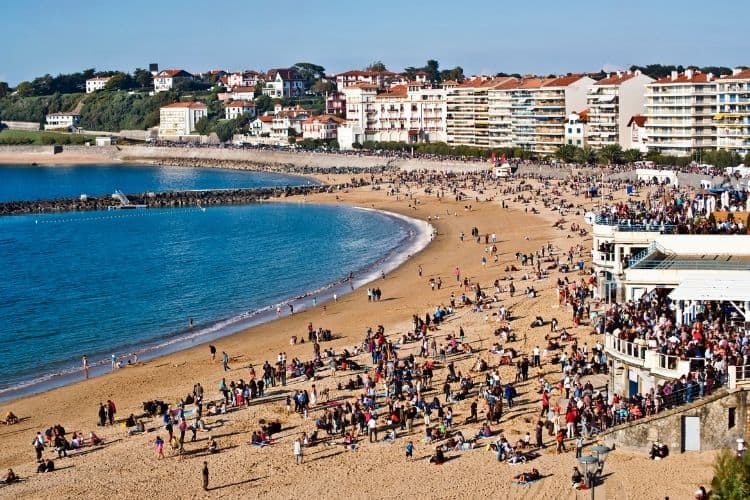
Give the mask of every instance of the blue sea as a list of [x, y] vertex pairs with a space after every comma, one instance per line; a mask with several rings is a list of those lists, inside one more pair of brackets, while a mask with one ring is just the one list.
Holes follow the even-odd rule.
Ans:
[[0, 202], [13, 201], [78, 197], [83, 193], [92, 196], [111, 195], [116, 189], [126, 193], [136, 193], [181, 190], [192, 190], [230, 188], [280, 187], [295, 185], [318, 184], [313, 180], [298, 176], [259, 172], [251, 173], [239, 170], [211, 168], [167, 167], [129, 165], [94, 165], [72, 166], [0, 166]]
[[[414, 243], [418, 232], [410, 222], [388, 214], [349, 207], [307, 204], [296, 202], [206, 208], [71, 213], [0, 217], [0, 360], [0, 399], [78, 379], [82, 354], [103, 370], [112, 354], [125, 361], [136, 352], [141, 360], [233, 332], [261, 320], [273, 319], [277, 303], [287, 315], [290, 300], [298, 311], [312, 305], [313, 290], [319, 294], [317, 301], [350, 288], [342, 282], [353, 272], [356, 286], [403, 260], [405, 250]], [[189, 183], [164, 180], [174, 174], [171, 168], [84, 166], [68, 168], [69, 176], [84, 179], [88, 193], [108, 193], [114, 185], [124, 191], [161, 190], [167, 186], [220, 187], [259, 185], [280, 180], [267, 174], [196, 169], [183, 172], [181, 179], [191, 178]], [[15, 190], [22, 199], [73, 194], [77, 187], [55, 167], [46, 175], [25, 167], [30, 180], [24, 184], [17, 168], [0, 167], [0, 196], [7, 196], [4, 175], [16, 177]], [[88, 176], [106, 180], [106, 185], [97, 185]]]

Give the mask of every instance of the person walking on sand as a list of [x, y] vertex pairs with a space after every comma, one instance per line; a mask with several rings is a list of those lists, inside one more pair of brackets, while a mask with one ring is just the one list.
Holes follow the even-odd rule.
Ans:
[[207, 463], [207, 461], [203, 462], [202, 474], [202, 478], [203, 490], [206, 491], [208, 490], [209, 478], [209, 471]]
[[224, 371], [228, 371], [229, 370], [228, 363], [229, 359], [228, 355], [224, 350], [222, 353], [222, 359], [223, 369]]
[[117, 362], [117, 358], [115, 354], [112, 354], [111, 357], [111, 371], [114, 372], [116, 368]]
[[297, 464], [298, 465], [302, 463], [303, 456], [302, 453], [302, 447], [301, 442], [299, 438], [296, 438], [293, 445], [293, 451], [296, 465]]
[[215, 362], [216, 353], [217, 351], [215, 346], [213, 345], [209, 345], [209, 349], [212, 363]]
[[87, 355], [84, 354], [82, 357], [82, 368], [84, 372], [85, 379], [89, 379], [89, 365]]

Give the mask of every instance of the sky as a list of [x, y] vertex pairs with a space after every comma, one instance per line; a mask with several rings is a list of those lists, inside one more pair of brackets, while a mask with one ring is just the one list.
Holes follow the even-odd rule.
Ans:
[[746, 36], [750, 5], [747, 0], [631, 0], [624, 2], [581, 0], [537, 0], [531, 3], [496, 0], [374, 0], [311, 0], [295, 1], [223, 0], [219, 2], [186, 0], [128, 0], [120, 3], [103, 0], [50, 0], [22, 1], [0, 0], [0, 80], [14, 84], [48, 73], [54, 75], [87, 69], [130, 71], [156, 61], [161, 69], [178, 67], [195, 72], [213, 69], [232, 71], [247, 69], [265, 70], [309, 61], [324, 66], [329, 74], [365, 67], [378, 59], [397, 72], [408, 66], [422, 67], [427, 59], [437, 59], [444, 70], [460, 64], [466, 74], [525, 73], [548, 74], [623, 68], [651, 63], [725, 66], [750, 65], [750, 37]]

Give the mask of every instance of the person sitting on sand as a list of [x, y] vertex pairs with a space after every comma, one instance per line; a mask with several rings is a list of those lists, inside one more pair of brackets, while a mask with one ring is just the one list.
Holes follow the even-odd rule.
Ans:
[[4, 479], [4, 483], [7, 484], [11, 484], [16, 482], [20, 480], [20, 479], [10, 467]]
[[103, 439], [98, 436], [92, 431], [90, 433], [89, 439], [92, 445], [94, 446], [99, 445], [103, 443]]
[[9, 411], [6, 415], [4, 423], [7, 425], [12, 425], [18, 423], [19, 420], [17, 416], [11, 411]]
[[445, 458], [444, 453], [442, 449], [442, 447], [437, 447], [435, 451], [435, 454], [431, 456], [430, 460], [430, 464], [431, 463], [438, 465], [442, 464], [445, 462]]
[[535, 481], [541, 479], [541, 475], [538, 470], [534, 468], [531, 472], [524, 472], [514, 477], [517, 482], [523, 484]]
[[207, 446], [207, 451], [210, 453], [217, 453], [218, 451], [218, 445], [214, 438], [211, 436], [209, 436]]

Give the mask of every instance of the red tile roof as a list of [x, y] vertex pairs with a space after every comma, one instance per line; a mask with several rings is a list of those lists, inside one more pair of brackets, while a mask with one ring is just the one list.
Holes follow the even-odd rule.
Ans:
[[546, 87], [565, 87], [570, 85], [580, 80], [584, 75], [568, 75], [566, 76], [558, 77], [546, 82], [541, 86]]
[[270, 123], [272, 122], [274, 117], [273, 116], [263, 115], [258, 118], [261, 122], [266, 123]]
[[159, 72], [155, 77], [173, 77], [177, 76], [186, 77], [192, 77], [191, 74], [181, 69], [166, 69]]
[[255, 87], [246, 86], [242, 87], [243, 86], [237, 86], [232, 89], [232, 93], [254, 93], [255, 91]]
[[167, 105], [161, 107], [163, 108], [188, 108], [203, 109], [207, 107], [205, 103], [195, 101], [197, 102], [177, 102]]
[[323, 123], [327, 123], [334, 122], [338, 124], [342, 124], [346, 121], [342, 119], [333, 115], [324, 114], [317, 116], [311, 116], [305, 120], [305, 123], [311, 124], [317, 122]]
[[627, 125], [629, 127], [634, 123], [635, 123], [640, 127], [644, 127], [645, 124], [647, 120], [647, 117], [642, 115], [634, 115], [629, 121]]
[[628, 72], [619, 74], [619, 77], [617, 73], [612, 74], [606, 78], [598, 81], [593, 85], [619, 85], [637, 76], [635, 73], [626, 73]]
[[276, 74], [280, 74], [283, 80], [290, 81], [299, 80], [300, 78], [296, 69], [294, 68], [278, 68], [269, 70], [267, 74], [270, 79], [276, 79]]
[[727, 80], [743, 80], [750, 79], [750, 68], [746, 69], [742, 69], [738, 74], [734, 75], [733, 74], [727, 75], [723, 75], [720, 79], [724, 81]]
[[684, 72], [677, 75], [677, 78], [673, 80], [671, 75], [655, 80], [652, 84], [673, 84], [696, 83], [707, 83], [710, 81], [707, 74], [701, 72], [697, 70], [692, 70], [692, 76], [688, 77]]
[[236, 100], [238, 101], [233, 101], [226, 104], [225, 105], [226, 108], [242, 108], [255, 107], [255, 103], [251, 102], [252, 101]]
[[377, 98], [398, 97], [407, 97], [407, 90], [408, 90], [406, 85], [396, 85], [381, 93], [376, 96]]

